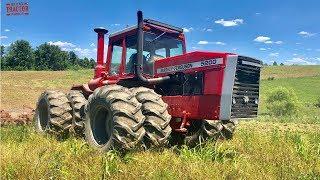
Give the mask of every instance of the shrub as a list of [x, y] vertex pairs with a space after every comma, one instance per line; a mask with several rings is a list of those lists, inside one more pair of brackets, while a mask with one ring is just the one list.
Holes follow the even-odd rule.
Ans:
[[274, 116], [287, 116], [295, 114], [298, 111], [300, 104], [296, 95], [294, 91], [283, 87], [279, 87], [270, 91], [270, 92], [267, 96], [267, 106], [266, 106], [270, 114]]

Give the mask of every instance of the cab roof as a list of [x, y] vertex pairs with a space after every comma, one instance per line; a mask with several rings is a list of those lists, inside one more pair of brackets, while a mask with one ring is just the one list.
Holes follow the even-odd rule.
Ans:
[[[170, 33], [176, 33], [178, 34], [183, 33], [183, 29], [178, 27], [174, 26], [168, 24], [153, 20], [149, 19], [144, 19], [144, 24], [151, 27], [156, 29], [162, 31]], [[110, 38], [113, 37], [117, 36], [130, 31], [135, 30], [137, 29], [137, 25], [135, 25], [116, 32], [109, 35]]]

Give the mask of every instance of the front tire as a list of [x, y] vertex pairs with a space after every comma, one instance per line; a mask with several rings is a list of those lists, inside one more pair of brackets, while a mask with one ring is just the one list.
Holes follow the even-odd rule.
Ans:
[[72, 116], [72, 109], [69, 101], [66, 95], [59, 91], [46, 91], [39, 97], [35, 113], [35, 128], [37, 132], [42, 133], [47, 133], [54, 134], [60, 136], [67, 136], [69, 132], [71, 126]]
[[196, 121], [193, 123], [189, 129], [189, 131], [186, 136], [185, 141], [186, 145], [191, 146], [189, 147], [194, 147], [199, 144], [207, 142], [209, 140], [216, 140], [222, 136], [221, 130], [222, 132], [223, 127], [219, 121], [207, 120], [203, 120], [201, 121]]
[[184, 142], [187, 146], [191, 147], [194, 147], [200, 144], [205, 143], [209, 140], [226, 139], [232, 139], [235, 129], [237, 122], [236, 120], [226, 120], [222, 121], [218, 120], [194, 120], [196, 121], [192, 121], [191, 125], [188, 129], [188, 133], [185, 135], [174, 133], [173, 140], [173, 145], [177, 145], [175, 144], [182, 145]]
[[133, 148], [140, 144], [145, 134], [145, 131], [143, 127], [144, 117], [141, 111], [141, 105], [127, 88], [117, 85], [110, 85], [101, 87], [95, 90], [93, 94], [89, 97], [87, 106], [86, 107], [85, 132], [85, 136], [88, 143], [94, 147], [102, 151], [106, 151], [112, 148], [123, 151], [125, 151]]

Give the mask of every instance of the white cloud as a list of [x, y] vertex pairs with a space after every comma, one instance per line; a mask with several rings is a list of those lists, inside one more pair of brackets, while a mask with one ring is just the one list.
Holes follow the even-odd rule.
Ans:
[[316, 33], [312, 33], [304, 31], [300, 31], [298, 34], [304, 37], [310, 37], [316, 35]]
[[11, 31], [8, 29], [3, 30], [6, 32], [7, 32]]
[[254, 14], [259, 15], [262, 13], [257, 12]]
[[320, 52], [320, 49], [317, 49], [315, 50]]
[[188, 28], [184, 27], [185, 28], [182, 28], [185, 33], [186, 33], [190, 32], [194, 30], [192, 27]]
[[269, 56], [276, 57], [280, 56], [279, 55], [279, 53], [270, 53]]
[[285, 64], [291, 65], [295, 64], [304, 65], [315, 65], [316, 63], [308, 61], [302, 58], [296, 57], [293, 58], [289, 60], [287, 60], [286, 59]]
[[316, 57], [315, 60], [320, 62], [320, 57]]
[[226, 45], [226, 43], [218, 41], [214, 42], [210, 42], [202, 40], [203, 41], [199, 41], [198, 44], [201, 45], [213, 44], [218, 45]]
[[210, 43], [208, 41], [204, 41], [202, 40], [197, 43], [200, 45], [205, 45]]
[[308, 51], [309, 51], [313, 50], [310, 48], [305, 49]]
[[270, 40], [272, 38], [264, 36], [263, 36], [259, 36], [255, 38], [254, 41], [259, 42], [265, 42]]
[[212, 32], [214, 30], [210, 28], [202, 28], [201, 31], [208, 32]]
[[7, 39], [9, 37], [5, 36], [0, 36], [0, 39]]
[[243, 19], [239, 19], [229, 20], [219, 19], [221, 20], [216, 20], [215, 22], [216, 24], [220, 24], [226, 27], [236, 26], [242, 24], [243, 24], [244, 20]]
[[298, 42], [294, 44], [299, 45], [302, 44]]
[[91, 43], [90, 45], [91, 47], [95, 47], [95, 43]]
[[294, 53], [293, 56], [298, 56], [298, 54]]
[[268, 50], [265, 48], [259, 48], [259, 50], [264, 51]]
[[220, 45], [226, 45], [226, 43], [222, 42], [218, 42], [220, 41], [216, 42], [213, 42], [213, 44]]
[[79, 55], [83, 57], [92, 55], [93, 51], [92, 51], [88, 49], [83, 49], [78, 47], [73, 49], [73, 50], [79, 54]]
[[272, 41], [271, 42], [271, 38], [266, 36], [259, 36], [255, 38], [254, 41], [267, 44], [283, 44], [283, 41], [274, 41], [276, 42]]
[[56, 42], [49, 41], [48, 44], [53, 45], [54, 45], [58, 46], [62, 48], [62, 47], [66, 48], [67, 47], [75, 47], [75, 45], [69, 42], [56, 41]]
[[8, 44], [1, 44], [5, 47], [9, 47], [12, 43]]
[[283, 41], [275, 41], [277, 42], [273, 42], [276, 44], [283, 44]]

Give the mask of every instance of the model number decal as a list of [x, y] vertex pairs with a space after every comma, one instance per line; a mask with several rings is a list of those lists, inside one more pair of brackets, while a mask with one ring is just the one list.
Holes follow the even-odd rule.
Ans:
[[190, 69], [203, 67], [210, 66], [214, 65], [223, 64], [223, 58], [216, 58], [214, 59], [210, 59], [202, 61], [192, 62], [193, 63], [188, 63], [172, 66], [162, 68], [158, 68], [157, 71], [158, 74], [165, 73], [175, 72], [182, 71]]

